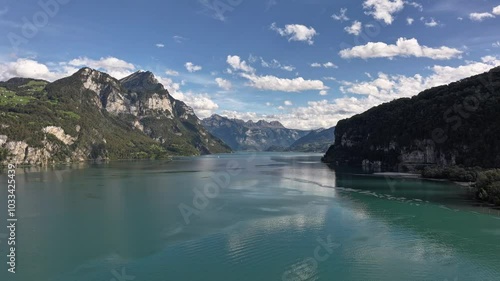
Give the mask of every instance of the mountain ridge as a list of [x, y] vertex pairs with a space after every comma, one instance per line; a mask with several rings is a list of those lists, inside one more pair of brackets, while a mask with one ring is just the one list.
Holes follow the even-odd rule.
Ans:
[[306, 135], [310, 131], [289, 129], [285, 127], [278, 121], [273, 121], [269, 122], [264, 120], [260, 120], [255, 122], [251, 120], [247, 121], [237, 119], [233, 119], [215, 114], [202, 120], [203, 126], [214, 135], [221, 139], [235, 151], [241, 150], [262, 151], [266, 151], [270, 148], [279, 148], [283, 150], [289, 147], [295, 141]]
[[0, 162], [34, 165], [43, 165], [59, 162], [69, 162], [104, 159], [155, 158], [173, 155], [195, 155], [226, 152], [230, 152], [230, 148], [203, 128], [200, 121], [191, 108], [181, 101], [174, 99], [158, 81], [151, 72], [137, 72], [120, 80], [94, 69], [84, 67], [71, 75], [52, 82], [26, 78], [12, 78], [0, 84]]
[[404, 98], [380, 105], [360, 114], [338, 122], [335, 133], [335, 141], [323, 158], [324, 162], [340, 165], [362, 166], [372, 168], [402, 171], [420, 169], [429, 165], [449, 166], [458, 165], [469, 167], [480, 166], [484, 168], [500, 167], [500, 67], [496, 67], [485, 73], [460, 80], [456, 82], [426, 90], [411, 98]]

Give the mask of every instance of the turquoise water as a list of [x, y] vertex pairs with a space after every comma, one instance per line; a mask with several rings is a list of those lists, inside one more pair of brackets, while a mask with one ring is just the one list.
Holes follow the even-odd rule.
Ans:
[[[77, 281], [254, 280], [482, 280], [500, 280], [500, 217], [496, 211], [475, 207], [465, 199], [463, 189], [450, 183], [412, 179], [393, 179], [332, 170], [319, 162], [320, 155], [309, 154], [242, 153], [238, 154], [177, 159], [173, 161], [117, 162], [99, 165], [79, 165], [42, 170], [17, 170], [18, 191], [17, 264], [15, 275], [6, 272], [6, 240], [0, 237], [0, 280], [27, 281]], [[1, 184], [0, 223], [6, 224], [6, 184]], [[6, 183], [7, 179], [3, 172], [0, 182]]]

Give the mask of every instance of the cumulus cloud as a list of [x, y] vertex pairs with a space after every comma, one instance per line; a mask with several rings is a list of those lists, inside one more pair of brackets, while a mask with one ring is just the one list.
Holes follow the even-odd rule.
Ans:
[[432, 74], [426, 77], [419, 74], [413, 76], [391, 75], [379, 73], [378, 77], [369, 81], [356, 83], [342, 81], [343, 87], [343, 91], [347, 93], [358, 94], [372, 97], [383, 102], [389, 101], [396, 98], [413, 96], [426, 89], [447, 84], [475, 75], [486, 72], [492, 68], [500, 65], [500, 61], [497, 57], [486, 56], [479, 62], [470, 62], [467, 64], [456, 67], [434, 65], [436, 66], [431, 67]]
[[284, 105], [288, 106], [292, 106], [293, 105], [292, 101], [286, 100], [284, 101]]
[[194, 93], [190, 91], [184, 93], [181, 89], [181, 84], [175, 83], [172, 79], [168, 78], [162, 77], [157, 76], [157, 78], [169, 92], [174, 98], [185, 102], [188, 106], [192, 107], [194, 111], [199, 118], [205, 118], [210, 116], [216, 112], [219, 108], [218, 104], [214, 102], [208, 94], [204, 93]]
[[368, 15], [372, 15], [376, 20], [380, 20], [384, 22], [389, 25], [394, 21], [394, 14], [403, 10], [405, 3], [403, 0], [365, 0], [363, 4], [364, 9], [368, 11], [364, 12]]
[[310, 90], [324, 90], [329, 88], [320, 80], [306, 80], [301, 77], [293, 78], [295, 79], [280, 78], [272, 75], [260, 76], [254, 74], [244, 73], [239, 74], [244, 78], [248, 79], [249, 83], [248, 85], [254, 88], [262, 90], [266, 90], [288, 92], [298, 92]]
[[289, 24], [282, 28], [277, 27], [276, 23], [272, 23], [271, 30], [273, 30], [283, 37], [288, 37], [288, 41], [299, 41], [306, 42], [310, 45], [314, 44], [313, 38], [318, 35], [318, 34], [314, 28], [299, 24]]
[[352, 58], [361, 58], [365, 59], [374, 58], [392, 58], [400, 56], [403, 57], [424, 57], [439, 60], [445, 60], [458, 57], [463, 53], [460, 50], [444, 46], [437, 48], [433, 48], [421, 45], [419, 43], [415, 38], [411, 39], [399, 38], [394, 46], [381, 42], [370, 42], [365, 45], [357, 46], [350, 49], [345, 49], [340, 51], [340, 56], [345, 59]]
[[192, 73], [195, 72], [202, 70], [202, 67], [194, 64], [191, 62], [187, 62], [186, 64], [185, 62], [185, 67], [188, 71]]
[[500, 16], [500, 5], [499, 5], [495, 7], [494, 7], [492, 11], [493, 14], [496, 15]]
[[261, 114], [250, 112], [223, 111], [221, 115], [246, 120], [258, 120], [262, 119], [270, 121], [277, 120], [287, 127], [298, 129], [305, 129], [328, 128], [334, 126], [338, 121], [363, 112], [374, 106], [399, 98], [412, 96], [428, 88], [447, 84], [467, 77], [485, 72], [496, 66], [500, 66], [500, 61], [497, 57], [486, 56], [481, 61], [471, 62], [458, 67], [440, 66], [436, 65], [431, 68], [432, 74], [425, 76], [418, 74], [413, 76], [391, 75], [380, 73], [376, 78], [363, 82], [350, 82], [342, 81], [342, 89], [345, 94], [354, 94], [354, 97], [343, 97], [331, 100], [311, 101], [305, 106], [285, 109], [281, 107], [285, 111], [278, 114]]
[[352, 25], [350, 26], [345, 27], [344, 29], [347, 33], [352, 34], [358, 36], [362, 31], [362, 23], [358, 21], [354, 21]]
[[322, 96], [324, 96], [328, 95], [328, 92], [326, 90], [322, 90], [318, 93]]
[[233, 56], [229, 55], [226, 60], [226, 62], [230, 65], [233, 70], [240, 70], [245, 72], [249, 72], [251, 73], [255, 72], [255, 69], [250, 66], [246, 61], [242, 60], [241, 59], [239, 56]]
[[232, 87], [232, 86], [231, 82], [222, 78], [216, 78], [215, 81], [219, 87], [227, 91], [231, 89]]
[[165, 46], [165, 45], [161, 43], [157, 43], [155, 46], [158, 48], [164, 48]]
[[118, 59], [114, 57], [110, 57], [102, 58], [98, 60], [90, 59], [86, 57], [81, 57], [68, 61], [56, 63], [50, 65], [38, 62], [32, 59], [20, 58], [15, 61], [10, 62], [0, 63], [0, 80], [6, 80], [15, 77], [19, 77], [43, 79], [49, 81], [53, 81], [68, 76], [72, 74], [82, 67], [90, 67], [105, 72], [114, 77], [119, 79], [132, 74], [135, 69], [134, 65], [123, 60]]
[[485, 20], [486, 19], [491, 18], [495, 18], [495, 16], [493, 14], [486, 12], [482, 13], [471, 13], [469, 16], [469, 17], [472, 21], [476, 21], [480, 22]]
[[350, 19], [346, 16], [347, 8], [341, 8], [339, 14], [333, 14], [332, 17], [335, 20], [343, 22], [343, 21], [347, 21]]
[[290, 107], [286, 108], [282, 106], [276, 108], [281, 111], [279, 114], [261, 114], [253, 112], [222, 111], [221, 114], [230, 118], [235, 118], [245, 120], [256, 120], [279, 121], [285, 126], [289, 128], [309, 130], [311, 129], [328, 128], [336, 125], [338, 121], [369, 109], [370, 105], [365, 100], [352, 97], [345, 97], [330, 101], [326, 100], [308, 102], [306, 106], [298, 107], [294, 108]]
[[72, 74], [78, 70], [77, 68], [71, 67], [66, 66], [61, 69], [51, 69], [46, 65], [30, 59], [20, 58], [13, 62], [0, 63], [0, 81], [5, 81], [11, 78], [15, 77], [32, 78], [41, 79], [49, 81], [53, 81], [64, 77]]
[[414, 21], [414, 19], [409, 17], [407, 19], [407, 23], [408, 25], [412, 25]]

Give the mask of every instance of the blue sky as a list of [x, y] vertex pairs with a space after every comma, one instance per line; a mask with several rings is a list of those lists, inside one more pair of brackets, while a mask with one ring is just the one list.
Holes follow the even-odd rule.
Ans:
[[375, 0], [343, 1], [311, 0], [251, 0], [115, 1], [42, 0], [49, 8], [45, 8], [36, 1], [3, 0], [0, 4], [0, 80], [21, 76], [54, 80], [72, 73], [80, 67], [88, 66], [105, 71], [118, 78], [141, 69], [152, 71], [174, 96], [185, 101], [203, 118], [215, 113], [237, 118], [278, 120], [289, 127], [306, 129], [333, 126], [339, 120], [396, 98], [414, 95], [426, 88], [444, 84], [485, 71], [500, 64], [498, 54], [500, 50], [500, 1], [471, 1], [459, 0], [429, 1]]

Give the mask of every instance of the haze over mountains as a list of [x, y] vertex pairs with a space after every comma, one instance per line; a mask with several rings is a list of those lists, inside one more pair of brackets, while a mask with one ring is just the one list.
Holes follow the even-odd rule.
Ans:
[[287, 148], [300, 138], [308, 134], [308, 131], [301, 130], [287, 129], [280, 123], [276, 121], [272, 122], [263, 121], [263, 120], [257, 122], [249, 121], [246, 122], [238, 119], [231, 119], [218, 115], [213, 115], [202, 120], [203, 125], [214, 135], [221, 139], [235, 151], [246, 151], [250, 150], [257, 151], [265, 151], [272, 147], [278, 147], [283, 149]]

